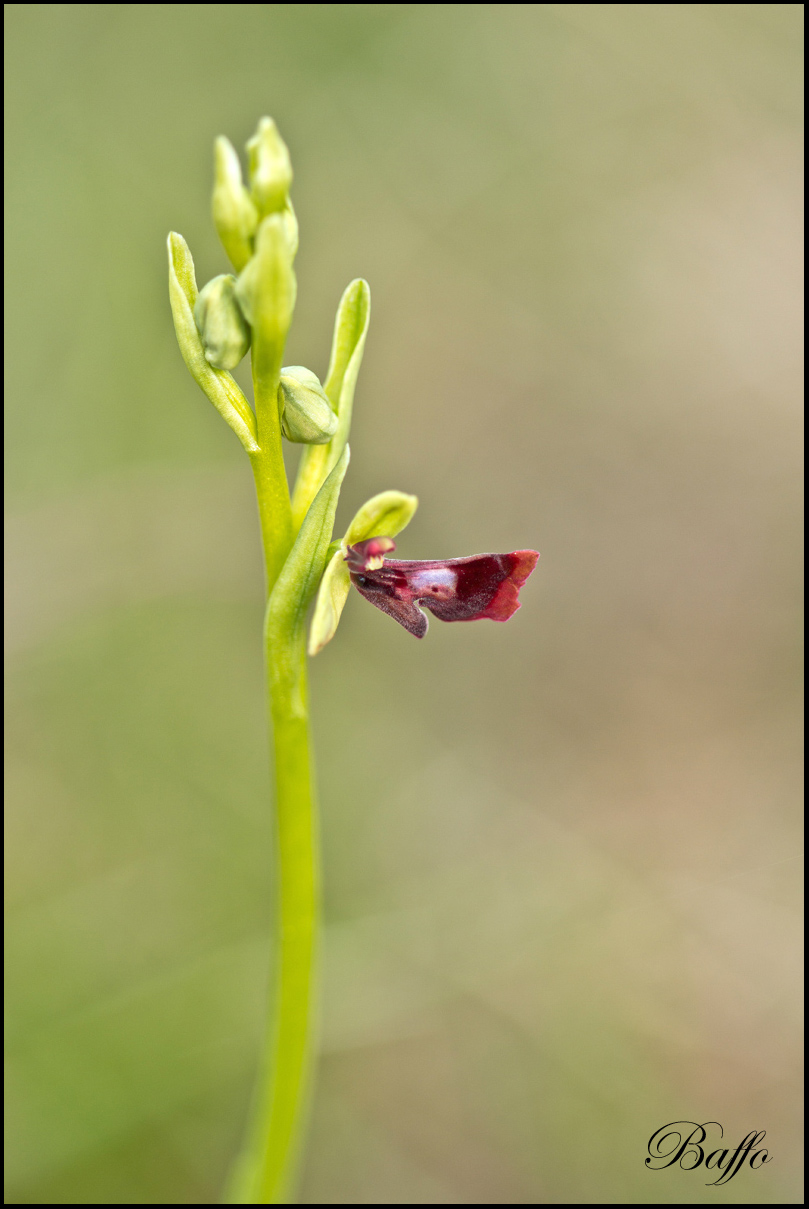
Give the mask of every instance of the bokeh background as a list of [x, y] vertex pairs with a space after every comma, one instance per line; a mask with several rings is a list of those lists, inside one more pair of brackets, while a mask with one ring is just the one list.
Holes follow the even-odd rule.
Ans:
[[[301, 1191], [304, 1203], [799, 1203], [799, 497], [801, 5], [46, 5], [9, 4], [7, 18], [7, 425], [8, 1125], [7, 1203], [216, 1203], [243, 1127], [265, 1004], [273, 886], [261, 656], [262, 579], [251, 477], [239, 444], [184, 371], [169, 318], [164, 243], [169, 228], [189, 239], [201, 282], [228, 268], [209, 219], [212, 137], [223, 132], [241, 147], [262, 114], [274, 115], [292, 151], [301, 233], [298, 310], [286, 360], [325, 372], [335, 304], [351, 277], [369, 279], [374, 305], [339, 524], [370, 494], [392, 487], [419, 494], [421, 509], [398, 545], [402, 557], [431, 558], [535, 546], [543, 556], [510, 625], [432, 626], [422, 644], [355, 596], [336, 638], [312, 666], [326, 873], [323, 1050]], [[677, 1119], [719, 1120], [732, 1147], [751, 1129], [766, 1130], [773, 1162], [715, 1190], [702, 1172], [646, 1170], [646, 1141], [658, 1126]]]

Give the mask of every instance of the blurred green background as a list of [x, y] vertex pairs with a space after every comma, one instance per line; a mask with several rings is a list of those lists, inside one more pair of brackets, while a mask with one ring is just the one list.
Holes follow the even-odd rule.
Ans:
[[[190, 241], [201, 282], [227, 268], [209, 217], [212, 138], [223, 132], [241, 147], [263, 113], [275, 117], [292, 151], [301, 235], [298, 308], [286, 360], [325, 371], [335, 304], [351, 277], [368, 278], [374, 303], [338, 529], [369, 494], [392, 487], [419, 494], [422, 507], [398, 546], [402, 557], [432, 558], [535, 546], [543, 557], [509, 626], [432, 626], [421, 644], [355, 595], [335, 640], [312, 665], [326, 872], [323, 1051], [301, 1192], [304, 1203], [799, 1203], [799, 506], [801, 5], [10, 5], [7, 20], [7, 644], [9, 1127], [7, 1203], [215, 1203], [243, 1127], [266, 999], [272, 860], [261, 661], [261, 563], [250, 473], [239, 444], [189, 378], [177, 351], [167, 302], [165, 235], [176, 228]], [[774, 1161], [716, 1190], [702, 1173], [645, 1169], [648, 1136], [676, 1118], [721, 1121], [730, 1145], [764, 1128]]]

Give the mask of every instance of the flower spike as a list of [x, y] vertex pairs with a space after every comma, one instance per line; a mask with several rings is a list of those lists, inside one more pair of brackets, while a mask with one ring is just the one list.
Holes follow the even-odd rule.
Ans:
[[442, 621], [470, 621], [485, 618], [502, 622], [508, 620], [520, 606], [518, 598], [519, 591], [533, 571], [539, 556], [535, 550], [524, 550], [503, 554], [484, 554], [463, 558], [429, 561], [389, 560], [384, 556], [396, 546], [388, 537], [375, 537], [348, 547], [345, 557], [352, 581], [362, 596], [397, 621], [414, 636], [421, 638], [427, 633], [428, 621], [424, 607]]
[[[284, 351], [298, 293], [294, 265], [299, 231], [289, 192], [293, 177], [289, 152], [273, 120], [264, 116], [248, 145], [249, 187], [245, 186], [237, 152], [223, 135], [215, 143], [214, 223], [235, 272], [218, 274], [198, 292], [191, 253], [182, 237], [172, 232], [168, 239], [170, 301], [179, 347], [191, 375], [237, 435], [250, 458], [255, 479], [267, 584], [264, 638], [273, 748], [278, 896], [275, 929], [276, 976], [275, 1003], [253, 1117], [224, 1202], [243, 1205], [293, 1203], [296, 1165], [305, 1118], [316, 1001], [319, 904], [318, 827], [309, 726], [306, 654], [317, 655], [334, 636], [353, 583], [360, 594], [419, 639], [427, 632], [430, 612], [443, 621], [508, 620], [519, 607], [519, 593], [540, 557], [533, 549], [436, 561], [394, 561], [395, 538], [409, 523], [419, 506], [416, 496], [392, 489], [374, 495], [359, 508], [339, 541], [334, 538], [334, 521], [350, 455], [348, 443], [354, 395], [369, 324], [370, 290], [364, 279], [354, 279], [342, 295], [335, 320], [331, 357], [323, 384], [306, 366], [284, 364]], [[296, 481], [290, 496], [281, 437], [303, 446]], [[248, 402], [231, 373], [250, 351], [254, 407]], [[307, 645], [304, 634], [307, 610], [314, 603]]]

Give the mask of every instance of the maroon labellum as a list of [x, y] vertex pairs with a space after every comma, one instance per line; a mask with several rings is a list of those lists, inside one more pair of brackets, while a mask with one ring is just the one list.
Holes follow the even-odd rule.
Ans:
[[396, 547], [391, 538], [375, 537], [348, 547], [346, 555], [352, 582], [366, 599], [396, 620], [415, 637], [422, 638], [428, 630], [428, 619], [421, 608], [426, 608], [442, 621], [468, 621], [485, 618], [497, 621], [507, 621], [520, 606], [518, 599], [519, 590], [533, 571], [539, 555], [535, 550], [524, 550], [503, 554], [482, 554], [464, 558], [430, 561], [391, 560], [385, 555]]

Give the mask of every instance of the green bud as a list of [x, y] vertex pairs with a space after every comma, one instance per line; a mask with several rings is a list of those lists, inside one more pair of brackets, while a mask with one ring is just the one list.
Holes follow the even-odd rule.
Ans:
[[250, 348], [251, 334], [235, 296], [235, 278], [231, 275], [220, 275], [206, 284], [200, 292], [194, 306], [194, 319], [203, 343], [206, 360], [214, 367], [223, 370], [231, 370], [239, 364]]
[[214, 186], [212, 204], [213, 219], [221, 241], [237, 273], [242, 270], [252, 255], [252, 242], [258, 224], [259, 216], [254, 202], [243, 183], [241, 167], [237, 153], [227, 138], [219, 135], [214, 144]]
[[255, 417], [245, 397], [230, 374], [215, 368], [206, 359], [204, 347], [195, 322], [193, 311], [198, 296], [192, 257], [187, 245], [179, 234], [172, 232], [168, 238], [169, 274], [169, 294], [177, 339], [185, 363], [195, 380], [226, 421], [236, 433], [247, 452], [253, 454], [259, 451]]
[[334, 636], [350, 590], [350, 576], [344, 553], [346, 547], [376, 536], [393, 537], [403, 530], [411, 520], [418, 506], [417, 497], [396, 491], [387, 491], [372, 497], [356, 514], [348, 528], [339, 548], [331, 554], [320, 584], [310, 630], [308, 652], [312, 656], [318, 653]]
[[289, 440], [296, 443], [315, 444], [326, 444], [336, 431], [338, 420], [316, 375], [305, 367], [293, 366], [282, 368], [279, 389], [279, 406], [283, 434]]
[[279, 134], [275, 122], [270, 118], [264, 117], [259, 122], [256, 134], [246, 143], [249, 159], [251, 191], [261, 217], [284, 210], [292, 180], [292, 170], [288, 149]]
[[253, 339], [255, 345], [257, 331], [263, 340], [270, 342], [282, 351], [291, 320], [295, 302], [296, 286], [285, 218], [284, 214], [274, 214], [262, 220], [257, 230], [254, 255], [236, 281], [235, 295], [242, 312], [254, 330]]

